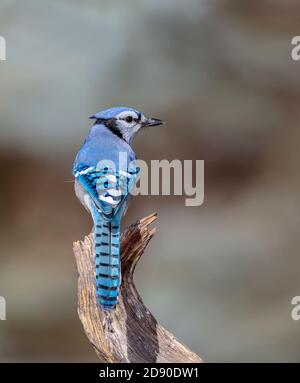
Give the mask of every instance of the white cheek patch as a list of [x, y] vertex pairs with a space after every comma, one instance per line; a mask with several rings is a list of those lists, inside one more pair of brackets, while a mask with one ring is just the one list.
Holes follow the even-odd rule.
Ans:
[[132, 134], [134, 134], [142, 127], [140, 126], [142, 125], [139, 124], [135, 125], [132, 129]]

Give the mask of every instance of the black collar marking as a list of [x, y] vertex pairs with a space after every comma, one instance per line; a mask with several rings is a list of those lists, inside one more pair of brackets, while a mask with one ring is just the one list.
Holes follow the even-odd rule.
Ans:
[[119, 129], [118, 129], [114, 123], [114, 119], [97, 119], [95, 122], [95, 124], [101, 124], [108, 128], [110, 131], [121, 139], [125, 141], [123, 136]]

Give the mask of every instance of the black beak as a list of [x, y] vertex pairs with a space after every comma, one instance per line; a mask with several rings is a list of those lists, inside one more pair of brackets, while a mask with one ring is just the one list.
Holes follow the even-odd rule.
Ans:
[[146, 118], [146, 120], [142, 123], [143, 127], [157, 126], [162, 125], [165, 123], [161, 120], [156, 118]]

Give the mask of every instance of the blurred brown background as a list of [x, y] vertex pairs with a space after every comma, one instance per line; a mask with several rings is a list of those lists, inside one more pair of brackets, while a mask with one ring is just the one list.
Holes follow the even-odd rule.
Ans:
[[7, 321], [0, 321], [0, 361], [98, 361], [84, 334], [76, 312], [77, 280], [71, 244], [91, 230], [91, 220], [74, 196], [71, 172], [73, 158], [89, 129], [89, 115], [110, 106], [128, 105], [168, 121], [162, 129], [144, 131], [136, 140], [135, 148], [141, 159], [205, 159], [205, 202], [202, 207], [184, 207], [184, 197], [137, 197], [132, 201], [124, 225], [154, 211], [159, 214], [158, 231], [136, 273], [136, 282], [145, 302], [159, 321], [207, 361], [300, 361], [300, 323], [293, 322], [290, 315], [292, 297], [300, 294], [299, 222], [300, 196], [299, 165], [300, 125], [300, 62], [291, 61], [291, 37], [300, 34], [300, 1], [260, 0], [144, 0], [128, 1], [30, 0], [26, 1], [0, 0], [0, 34], [7, 40], [7, 61], [0, 63], [0, 109], [1, 223], [0, 294], [7, 299]]

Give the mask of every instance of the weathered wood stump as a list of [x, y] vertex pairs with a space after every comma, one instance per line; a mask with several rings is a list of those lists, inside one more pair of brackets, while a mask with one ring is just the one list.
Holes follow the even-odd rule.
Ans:
[[152, 214], [126, 229], [122, 236], [121, 243], [121, 258], [122, 280], [119, 302], [115, 310], [111, 311], [102, 311], [96, 299], [95, 282], [95, 273], [93, 249], [93, 234], [88, 235], [82, 242], [74, 242], [74, 253], [76, 260], [79, 277], [78, 282], [78, 313], [86, 334], [100, 359], [105, 362], [131, 363], [138, 362], [172, 362], [176, 363], [191, 362], [202, 362], [201, 358], [177, 340], [175, 336], [161, 326], [145, 306], [135, 287], [133, 280], [134, 270], [148, 243], [155, 233], [155, 229], [150, 230], [149, 225], [157, 219], [156, 214]]

